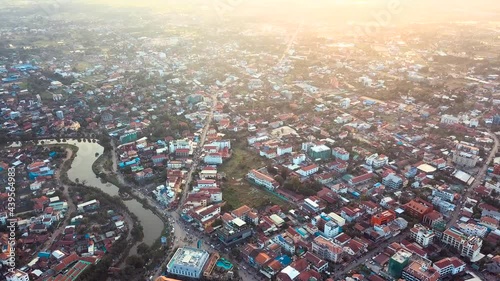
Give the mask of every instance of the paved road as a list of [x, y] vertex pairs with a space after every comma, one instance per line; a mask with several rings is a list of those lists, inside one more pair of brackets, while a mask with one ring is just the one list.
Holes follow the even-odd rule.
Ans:
[[[470, 196], [471, 192], [482, 183], [486, 175], [487, 169], [489, 165], [495, 156], [496, 152], [498, 151], [499, 145], [499, 141], [497, 136], [489, 131], [490, 136], [492, 136], [494, 140], [494, 145], [490, 152], [488, 157], [481, 168], [479, 170], [475, 177], [475, 179], [471, 186], [467, 188], [462, 198], [464, 199]], [[447, 227], [452, 226], [457, 220], [460, 213], [465, 200], [461, 200], [460, 202], [456, 207], [450, 218], [449, 222], [447, 223]]]
[[365, 263], [365, 260], [368, 261], [373, 257], [382, 252], [381, 249], [385, 248], [390, 244], [394, 242], [398, 242], [404, 239], [409, 236], [409, 230], [407, 230], [394, 237], [393, 237], [386, 241], [379, 244], [377, 248], [370, 251], [355, 260], [350, 262], [344, 269], [342, 265], [336, 265], [335, 270], [332, 276], [335, 280], [339, 279], [346, 274], [351, 270], [352, 270], [360, 265]]
[[[41, 247], [42, 249], [46, 250], [53, 244], [55, 240], [64, 230], [68, 225], [70, 221], [68, 217], [74, 212], [76, 211], [76, 207], [69, 195], [68, 191], [69, 187], [65, 185], [60, 182], [60, 170], [58, 170], [55, 175], [55, 178], [59, 185], [64, 186], [63, 194], [66, 199], [68, 205], [68, 209], [64, 218], [63, 217], [63, 222], [50, 236], [43, 244]], [[61, 164], [61, 168], [65, 162], [72, 158], [73, 151], [70, 149], [66, 149], [66, 157]]]
[[[203, 146], [205, 142], [207, 133], [211, 123], [214, 113], [215, 106], [218, 98], [214, 95], [212, 96], [213, 104], [211, 110], [206, 119], [204, 127], [200, 136], [200, 140], [197, 147], [193, 153], [193, 163], [187, 174], [185, 183], [177, 209], [174, 211], [168, 212], [168, 216], [172, 217], [171, 224], [174, 229], [174, 243], [170, 248], [170, 252], [177, 247], [181, 247], [186, 245], [182, 238], [194, 234], [192, 233], [197, 231], [188, 232], [185, 225], [181, 225], [180, 221], [181, 219], [180, 215], [181, 209], [189, 191], [193, 173], [195, 172], [201, 159], [200, 158]], [[169, 260], [165, 259], [153, 276], [153, 280], [162, 274]], [[150, 204], [158, 207], [158, 204], [150, 198], [146, 196]], [[163, 208], [159, 208], [159, 210], [163, 210]], [[166, 257], [169, 256], [167, 253]]]

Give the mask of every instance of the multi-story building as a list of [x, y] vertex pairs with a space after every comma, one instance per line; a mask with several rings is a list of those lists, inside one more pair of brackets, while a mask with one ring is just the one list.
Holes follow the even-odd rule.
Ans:
[[455, 275], [460, 273], [464, 271], [466, 266], [465, 262], [464, 262], [460, 259], [456, 257], [449, 257], [442, 259], [434, 263], [433, 267], [439, 272], [441, 278], [446, 277], [450, 275]]
[[167, 266], [167, 272], [173, 274], [190, 278], [200, 278], [202, 272], [205, 265], [209, 258], [209, 253], [204, 250], [187, 247], [184, 247], [177, 250], [172, 258], [169, 262]]
[[428, 247], [433, 241], [435, 235], [434, 231], [422, 225], [418, 224], [417, 224], [412, 228], [410, 230], [410, 237], [415, 240], [418, 244], [424, 247]]
[[374, 225], [384, 225], [396, 219], [396, 213], [391, 210], [387, 210], [380, 213], [376, 214], [371, 217], [371, 224]]
[[318, 172], [319, 168], [320, 167], [315, 164], [312, 164], [305, 167], [303, 167], [296, 171], [298, 174], [304, 177], [310, 176], [311, 175], [317, 172]]
[[253, 232], [252, 229], [246, 222], [239, 218], [235, 218], [224, 226], [224, 227], [217, 229], [217, 235], [220, 241], [221, 241], [226, 245], [231, 245], [239, 242], [251, 236]]
[[442, 223], [444, 222], [444, 218], [442, 214], [437, 211], [434, 210], [424, 215], [423, 219], [423, 223], [431, 227], [433, 227], [440, 223]]
[[309, 155], [312, 159], [317, 159], [326, 160], [330, 158], [331, 154], [331, 149], [325, 145], [316, 145], [311, 147], [307, 150]]
[[284, 250], [288, 253], [293, 254], [291, 255], [295, 254], [295, 250], [296, 250], [295, 244], [293, 238], [289, 237], [286, 233], [276, 235], [272, 240], [277, 244], [281, 246], [283, 250]]
[[403, 186], [403, 179], [395, 174], [394, 173], [390, 173], [385, 177], [383, 178], [382, 183], [385, 186], [390, 188], [395, 189], [399, 188]]
[[272, 177], [259, 171], [254, 169], [247, 174], [247, 178], [251, 180], [256, 184], [262, 186], [263, 186], [271, 190], [273, 190], [279, 187], [279, 183]]
[[458, 228], [460, 231], [468, 236], [477, 236], [483, 238], [484, 238], [488, 232], [488, 228], [484, 226], [476, 224], [470, 223], [458, 223]]
[[407, 266], [412, 255], [411, 253], [403, 249], [402, 249], [397, 252], [389, 259], [388, 270], [387, 270], [389, 275], [396, 279], [400, 278], [402, 274], [404, 268]]
[[460, 123], [459, 122], [459, 118], [451, 115], [445, 114], [441, 116], [441, 121], [439, 121], [443, 124], [446, 124], [451, 125]]
[[376, 153], [366, 158], [366, 163], [369, 167], [370, 166], [375, 169], [378, 169], [388, 164], [389, 159], [388, 158], [388, 157], [382, 154], [382, 156]]
[[403, 270], [402, 275], [403, 279], [409, 281], [438, 281], [440, 277], [439, 272], [428, 264], [422, 261], [422, 262], [413, 261]]
[[441, 186], [432, 190], [432, 196], [438, 197], [449, 202], [453, 202], [455, 198], [455, 194], [457, 194], [445, 186]]
[[335, 243], [334, 243], [332, 239], [328, 239], [321, 236], [317, 236], [313, 241], [312, 246], [312, 252], [319, 256], [319, 257], [332, 262], [336, 263], [341, 261], [342, 256], [343, 252], [343, 248]]
[[419, 198], [412, 200], [404, 205], [404, 209], [411, 215], [420, 219], [422, 219], [426, 214], [430, 213], [433, 209], [433, 205], [430, 203], [423, 200]]
[[337, 159], [343, 160], [344, 161], [348, 161], [349, 159], [350, 154], [344, 148], [338, 147], [334, 147], [332, 151], [332, 155]]
[[219, 165], [223, 163], [222, 153], [209, 153], [204, 157], [204, 161], [206, 164], [213, 165]]
[[291, 145], [286, 145], [282, 146], [278, 146], [276, 151], [278, 156], [281, 156], [285, 154], [291, 154], [293, 151], [293, 146]]
[[455, 151], [454, 149], [453, 152], [452, 160], [455, 164], [467, 167], [475, 167], [479, 159], [479, 148], [475, 147], [471, 144], [466, 142], [461, 142], [456, 145]]
[[453, 228], [447, 228], [443, 233], [441, 238], [442, 242], [453, 247], [459, 251], [460, 251], [461, 255], [467, 257], [472, 260], [474, 260], [479, 256], [482, 243], [482, 239], [476, 236], [471, 236], [469, 237], [457, 229]]
[[18, 269], [16, 269], [13, 271], [8, 273], [7, 272], [5, 276], [7, 281], [30, 281], [29, 274]]

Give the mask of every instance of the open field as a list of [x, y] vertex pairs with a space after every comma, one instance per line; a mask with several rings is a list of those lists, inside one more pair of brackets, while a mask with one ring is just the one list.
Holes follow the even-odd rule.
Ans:
[[289, 203], [273, 194], [258, 187], [254, 186], [247, 181], [245, 177], [249, 170], [265, 166], [266, 164], [262, 158], [256, 154], [237, 146], [233, 149], [233, 153], [231, 159], [224, 163], [219, 170], [225, 173], [228, 181], [223, 188], [223, 199], [234, 208], [236, 208], [242, 205], [246, 205], [257, 208], [272, 204], [272, 205], [277, 204], [283, 207], [289, 207]]
[[255, 153], [251, 152], [239, 147], [235, 147], [232, 154], [231, 158], [221, 166], [219, 170], [225, 173], [228, 180], [244, 178], [248, 171], [255, 168], [260, 168], [266, 165], [261, 157]]
[[276, 204], [287, 209], [290, 208], [290, 204], [286, 201], [271, 193], [262, 189], [252, 185], [244, 179], [240, 181], [232, 181], [226, 185], [223, 189], [223, 199], [234, 208], [236, 208], [242, 205], [247, 205], [251, 207], [258, 208], [262, 207]]

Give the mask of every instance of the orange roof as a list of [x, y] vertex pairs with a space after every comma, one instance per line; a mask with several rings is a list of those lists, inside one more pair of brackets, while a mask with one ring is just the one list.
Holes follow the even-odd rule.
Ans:
[[260, 253], [256, 256], [255, 261], [256, 263], [262, 265], [267, 262], [267, 261], [271, 259], [270, 258], [266, 253]]
[[156, 277], [155, 281], [182, 281], [177, 279], [168, 278], [164, 276], [161, 276], [157, 278]]

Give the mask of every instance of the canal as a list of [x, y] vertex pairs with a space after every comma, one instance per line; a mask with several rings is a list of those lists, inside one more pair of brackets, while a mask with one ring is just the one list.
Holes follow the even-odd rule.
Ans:
[[[96, 154], [101, 155], [105, 149], [100, 144], [91, 142], [79, 142], [76, 140], [68, 140], [65, 142], [60, 142], [45, 140], [45, 144], [69, 144], [78, 147], [78, 151], [69, 171], [68, 174], [69, 179], [74, 182], [78, 178], [80, 183], [85, 181], [85, 185], [96, 187], [108, 194], [112, 196], [118, 195], [119, 188], [111, 183], [103, 183], [94, 173], [92, 169], [93, 164], [97, 159]], [[144, 237], [142, 241], [150, 247], [162, 234], [164, 224], [163, 221], [150, 210], [143, 207], [141, 203], [134, 199], [123, 201], [130, 211], [137, 216], [143, 228]], [[136, 243], [131, 250], [129, 254], [132, 255], [136, 254], [137, 245], [141, 243]]]

